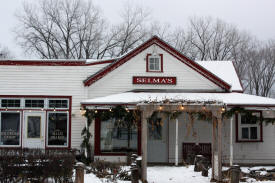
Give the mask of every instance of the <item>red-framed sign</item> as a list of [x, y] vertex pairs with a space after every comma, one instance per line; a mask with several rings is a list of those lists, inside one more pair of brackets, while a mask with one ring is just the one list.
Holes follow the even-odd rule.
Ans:
[[176, 77], [156, 77], [140, 76], [133, 76], [133, 84], [144, 84], [161, 85], [176, 85]]

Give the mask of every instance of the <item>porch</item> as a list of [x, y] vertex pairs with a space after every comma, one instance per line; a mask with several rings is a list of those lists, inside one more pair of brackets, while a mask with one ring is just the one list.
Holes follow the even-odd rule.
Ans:
[[[192, 139], [188, 141], [196, 144], [205, 143], [211, 144], [211, 153], [212, 169], [212, 179], [219, 181], [223, 180], [222, 179], [221, 171], [222, 167], [222, 127], [224, 123], [222, 119], [222, 114], [227, 110], [239, 105], [245, 105], [253, 109], [272, 110], [274, 106], [274, 101], [267, 98], [259, 97], [237, 93], [141, 93], [128, 92], [126, 93], [119, 94], [88, 100], [82, 102], [82, 106], [86, 108], [95, 110], [99, 109], [108, 110], [117, 105], [123, 105], [132, 110], [138, 110], [142, 112], [141, 125], [141, 141], [142, 169], [142, 177], [143, 181], [147, 181], [147, 163], [153, 159], [149, 155], [157, 155], [158, 157], [163, 154], [163, 161], [173, 162], [177, 166], [181, 160], [179, 159], [184, 155], [179, 154], [182, 143], [182, 138], [179, 138], [179, 124], [183, 121], [188, 121], [180, 119], [184, 116], [193, 124], [194, 120], [192, 114], [201, 114], [210, 119], [208, 125], [209, 129], [204, 128], [210, 139], [206, 142], [202, 142], [201, 139]], [[159, 138], [157, 134], [153, 131], [150, 135], [150, 128], [152, 128], [150, 121], [154, 113], [161, 115], [161, 113], [169, 113], [168, 117], [163, 122], [159, 121], [158, 123], [164, 125], [162, 129], [167, 129], [166, 125], [174, 123], [172, 131], [168, 126], [168, 137], [170, 143], [171, 137], [173, 137], [174, 145], [164, 143], [162, 147], [158, 145], [159, 149], [154, 147], [156, 141], [152, 141], [152, 138]], [[230, 136], [229, 140], [230, 158], [230, 164], [233, 165], [233, 117], [231, 116], [228, 121], [230, 124]], [[167, 150], [168, 155], [164, 153], [160, 150]], [[202, 121], [202, 123], [207, 123], [206, 121]], [[155, 150], [155, 152], [150, 152], [151, 150]], [[152, 126], [156, 127], [156, 123]], [[156, 162], [160, 160], [152, 160]]]

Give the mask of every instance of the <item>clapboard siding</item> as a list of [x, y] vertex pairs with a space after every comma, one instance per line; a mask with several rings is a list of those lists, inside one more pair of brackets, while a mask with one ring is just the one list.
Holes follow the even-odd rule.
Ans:
[[[233, 123], [233, 141], [234, 159], [234, 163], [253, 164], [275, 164], [275, 147], [274, 143], [275, 135], [275, 125], [269, 124], [263, 124], [263, 142], [248, 143], [246, 142], [236, 143], [235, 138], [236, 138], [235, 131], [235, 117]], [[212, 143], [212, 123], [205, 121], [198, 121], [196, 119], [193, 126], [194, 132], [198, 133], [195, 137], [192, 129], [187, 136], [187, 127], [190, 122], [189, 117], [185, 114], [179, 115], [179, 146], [178, 150], [179, 156], [179, 162], [183, 161], [182, 160], [182, 143], [190, 142], [197, 143]], [[223, 163], [229, 163], [230, 141], [230, 120], [223, 120], [222, 137], [222, 141]], [[175, 162], [175, 120], [171, 120], [169, 124], [169, 162], [171, 163]]]
[[[157, 49], [159, 54], [163, 54], [163, 68], [164, 72], [162, 73], [146, 72], [146, 56], [148, 53], [152, 53], [153, 45], [139, 54], [135, 56], [130, 60], [108, 74], [94, 83], [89, 87], [89, 98], [93, 98], [127, 91], [135, 89], [169, 89], [198, 90], [205, 90], [220, 91], [221, 89], [213, 83], [199, 74], [195, 71], [184, 64], [160, 48]], [[177, 76], [177, 85], [132, 85], [132, 76]]]
[[83, 82], [89, 75], [93, 74], [103, 67], [108, 64], [100, 64], [102, 65], [84, 66], [0, 66], [0, 95], [37, 95], [68, 96], [72, 96], [72, 127], [71, 125], [72, 135], [71, 142], [72, 148], [79, 148], [82, 140], [81, 136], [81, 132], [85, 123], [85, 118], [81, 116], [79, 110], [81, 101], [87, 99], [87, 88], [84, 87]]

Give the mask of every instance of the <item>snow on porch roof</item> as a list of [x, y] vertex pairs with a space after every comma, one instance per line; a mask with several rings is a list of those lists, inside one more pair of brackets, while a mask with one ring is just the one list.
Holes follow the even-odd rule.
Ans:
[[86, 105], [107, 105], [130, 104], [137, 104], [146, 101], [162, 101], [166, 99], [173, 100], [180, 100], [201, 101], [214, 101], [221, 102], [229, 106], [245, 106], [250, 107], [248, 106], [255, 107], [275, 107], [275, 99], [240, 93], [158, 93], [136, 92], [128, 92], [124, 93], [116, 94], [82, 101], [81, 104]]

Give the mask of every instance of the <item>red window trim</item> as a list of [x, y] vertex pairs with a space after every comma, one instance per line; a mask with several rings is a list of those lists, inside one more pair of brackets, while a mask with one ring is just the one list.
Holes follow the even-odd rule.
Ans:
[[[247, 142], [252, 143], [259, 142], [263, 142], [263, 126], [261, 121], [260, 123], [260, 132], [259, 136], [260, 134], [260, 139], [258, 140], [240, 140], [239, 137], [239, 133], [238, 135], [239, 129], [239, 120], [238, 115], [240, 114], [235, 114], [235, 124], [236, 128], [235, 126], [236, 132], [236, 143], [240, 143]], [[254, 111], [253, 109], [253, 112], [257, 112], [260, 113], [261, 118], [262, 116], [262, 112], [260, 111]]]
[[153, 55], [151, 54], [147, 54], [146, 57], [146, 72], [154, 72], [159, 73], [163, 72], [163, 54], [158, 54], [160, 57], [161, 61], [160, 66], [161, 64], [160, 68], [161, 66], [160, 71], [153, 71], [149, 70], [149, 57]]
[[[100, 147], [100, 134], [101, 120], [98, 118], [95, 119], [94, 142], [94, 155], [97, 156], [125, 156], [128, 154], [124, 153], [111, 153], [101, 152]], [[138, 147], [138, 155], [141, 155], [141, 123], [138, 123], [138, 143], [137, 141]]]
[[[69, 108], [67, 109], [55, 109], [55, 111], [60, 112], [68, 111], [69, 121], [69, 125], [68, 134], [69, 136], [68, 141], [68, 147], [56, 147], [47, 146], [47, 121], [47, 113], [50, 111], [54, 111], [54, 109], [46, 109], [44, 110], [46, 114], [45, 123], [45, 141], [45, 149], [71, 149], [71, 124], [72, 118], [71, 120], [72, 106], [72, 96], [58, 96], [40, 95], [0, 95], [0, 98], [65, 98], [69, 100]], [[20, 111], [22, 115], [21, 116], [21, 123], [24, 123], [23, 122], [23, 116], [22, 112], [28, 110], [37, 111], [41, 111], [41, 109], [37, 109], [23, 108], [25, 109], [19, 108], [14, 108], [10, 109], [9, 107], [8, 111]], [[21, 137], [20, 142], [21, 140], [21, 145], [17, 147], [13, 147], [16, 149], [21, 148], [23, 148], [23, 125], [21, 124], [21, 130], [20, 128], [21, 133]], [[12, 148], [10, 147], [1, 146], [0, 149], [3, 148]], [[2, 108], [1, 107], [0, 111], [6, 111], [6, 109]]]

